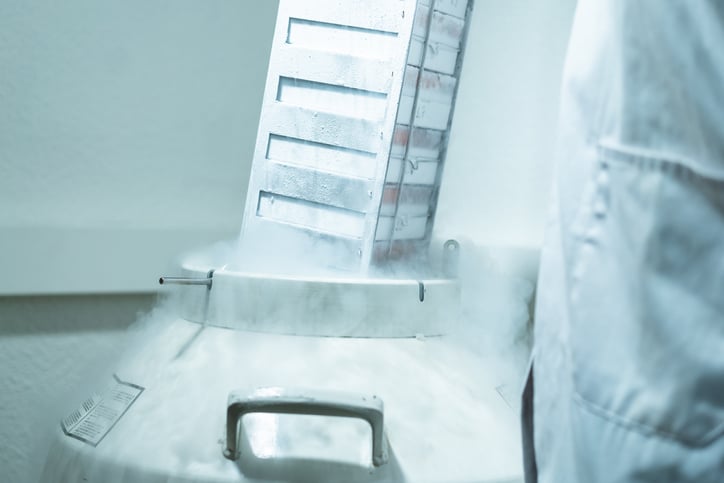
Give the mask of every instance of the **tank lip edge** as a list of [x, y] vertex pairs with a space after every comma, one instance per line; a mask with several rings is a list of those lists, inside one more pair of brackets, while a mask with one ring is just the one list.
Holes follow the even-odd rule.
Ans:
[[225, 324], [211, 321], [206, 323], [190, 320], [181, 315], [180, 319], [187, 323], [223, 330], [229, 330], [237, 332], [247, 332], [252, 334], [263, 335], [293, 337], [311, 338], [334, 339], [375, 340], [425, 340], [429, 339], [436, 340], [444, 340], [452, 336], [452, 331], [444, 332], [439, 331], [427, 333], [425, 331], [415, 334], [393, 335], [387, 334], [373, 335], [361, 333], [362, 334], [333, 334], [325, 332], [319, 332], [309, 331], [308, 333], [279, 330], [258, 329], [254, 329], [247, 326], [235, 326], [232, 324]]
[[214, 277], [235, 277], [241, 279], [259, 280], [263, 279], [284, 282], [296, 282], [307, 283], [357, 285], [404, 285], [408, 284], [417, 286], [421, 282], [438, 285], [456, 285], [460, 282], [457, 278], [431, 273], [418, 276], [393, 277], [373, 276], [366, 277], [357, 275], [331, 274], [314, 274], [310, 275], [287, 273], [254, 271], [232, 270], [224, 266], [220, 267], [213, 267], [208, 264], [199, 264], [184, 261], [181, 265], [182, 272], [189, 274], [196, 274], [200, 276], [206, 276], [210, 270], [214, 270]]

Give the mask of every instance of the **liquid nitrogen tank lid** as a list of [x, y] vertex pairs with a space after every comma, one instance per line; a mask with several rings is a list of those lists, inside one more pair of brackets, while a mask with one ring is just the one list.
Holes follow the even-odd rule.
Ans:
[[[434, 275], [409, 278], [331, 276], [302, 276], [268, 273], [258, 273], [231, 269], [202, 256], [188, 257], [182, 264], [182, 277], [162, 277], [161, 283], [175, 283], [183, 286], [175, 293], [179, 300], [183, 317], [187, 320], [225, 328], [281, 334], [334, 337], [409, 337], [442, 335], [449, 332], [459, 320], [460, 290], [457, 280], [445, 277], [443, 272]], [[457, 242], [447, 241], [442, 264], [450, 268], [457, 254]]]

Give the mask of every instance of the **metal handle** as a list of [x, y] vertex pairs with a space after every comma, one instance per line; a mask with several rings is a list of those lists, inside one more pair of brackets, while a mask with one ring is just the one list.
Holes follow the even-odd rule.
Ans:
[[363, 419], [370, 424], [372, 431], [372, 454], [374, 466], [380, 466], [388, 462], [387, 444], [384, 433], [384, 408], [383, 401], [375, 395], [365, 396], [333, 391], [307, 390], [273, 387], [255, 389], [252, 393], [240, 391], [229, 393], [226, 426], [227, 435], [224, 456], [235, 461], [239, 457], [237, 439], [239, 421], [245, 414], [258, 412], [284, 414], [348, 417]]

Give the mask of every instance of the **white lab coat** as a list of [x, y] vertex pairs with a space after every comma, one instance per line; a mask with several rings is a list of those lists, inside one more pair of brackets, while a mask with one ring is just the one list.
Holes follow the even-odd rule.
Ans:
[[724, 0], [579, 0], [564, 74], [554, 201], [543, 250], [537, 297], [533, 375], [525, 394], [533, 399], [524, 403], [524, 440], [528, 481], [544, 483], [686, 482], [724, 483]]

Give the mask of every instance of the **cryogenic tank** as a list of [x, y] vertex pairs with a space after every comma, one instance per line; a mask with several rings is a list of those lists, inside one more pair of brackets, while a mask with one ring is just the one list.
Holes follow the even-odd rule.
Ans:
[[449, 336], [460, 322], [459, 286], [454, 278], [457, 243], [446, 243], [441, 256], [429, 258], [432, 228], [472, 2], [453, 0], [331, 0], [316, 1], [281, 0], [240, 241], [228, 248], [186, 258], [179, 277], [163, 277], [162, 282], [178, 284], [172, 302], [145, 320], [132, 347], [101, 387], [61, 421], [41, 481], [100, 482], [389, 481], [520, 482], [521, 470], [517, 415], [499, 392], [499, 377]]
[[182, 282], [211, 284], [180, 287], [179, 315], [152, 316], [140, 347], [118, 365], [107, 389], [90, 398], [63, 422], [46, 463], [43, 481], [102, 482], [389, 481], [518, 482], [521, 474], [517, 415], [495, 389], [501, 382], [472, 355], [444, 335], [455, 325], [458, 289], [456, 282], [443, 278], [410, 279], [298, 278], [216, 270], [208, 277], [208, 264], [188, 261]]

